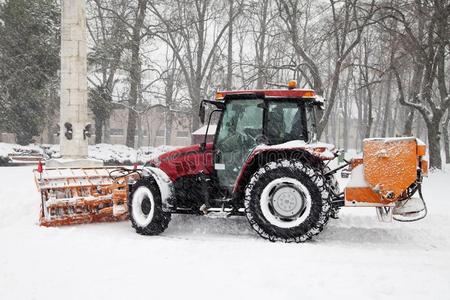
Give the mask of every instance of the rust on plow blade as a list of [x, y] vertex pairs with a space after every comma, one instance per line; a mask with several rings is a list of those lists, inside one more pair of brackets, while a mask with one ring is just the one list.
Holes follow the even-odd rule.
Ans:
[[36, 184], [41, 196], [41, 209], [39, 218], [41, 226], [56, 226], [100, 222], [122, 221], [128, 219], [127, 200], [129, 186], [140, 174], [124, 168], [106, 167], [100, 168], [86, 168], [46, 169], [41, 172], [34, 170], [34, 175]]

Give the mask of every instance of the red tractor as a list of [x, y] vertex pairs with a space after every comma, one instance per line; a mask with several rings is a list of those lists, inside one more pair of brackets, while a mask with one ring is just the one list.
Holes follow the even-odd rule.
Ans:
[[164, 154], [143, 168], [144, 178], [134, 185], [128, 203], [131, 222], [138, 233], [148, 235], [158, 234], [164, 231], [169, 223], [171, 213], [231, 216], [236, 215], [245, 215], [254, 229], [263, 237], [274, 241], [297, 242], [304, 241], [319, 233], [327, 222], [329, 216], [335, 213], [339, 204], [332, 204], [333, 193], [339, 194], [339, 189], [333, 176], [326, 167], [326, 162], [336, 157], [337, 152], [332, 152], [333, 145], [315, 143], [315, 111], [323, 106], [323, 101], [318, 101], [313, 90], [286, 89], [274, 90], [218, 92], [215, 100], [203, 100], [200, 107], [200, 119], [204, 122], [206, 104], [214, 107], [209, 116], [208, 128], [214, 114], [220, 114], [214, 141], [180, 149]]
[[[329, 162], [340, 154], [333, 145], [316, 142], [316, 112], [323, 108], [324, 102], [313, 90], [292, 87], [284, 90], [258, 90], [217, 92], [215, 100], [203, 100], [200, 107], [200, 118], [204, 124], [206, 106], [211, 106], [208, 122], [208, 129], [214, 114], [219, 118], [213, 143], [203, 143], [168, 152], [149, 162], [141, 169], [110, 169], [106, 168], [52, 169], [35, 172], [36, 183], [41, 194], [40, 224], [46, 226], [55, 226], [93, 222], [125, 220], [128, 216], [136, 232], [145, 235], [161, 234], [167, 227], [173, 213], [226, 217], [236, 215], [245, 215], [251, 225], [259, 235], [272, 241], [302, 242], [321, 232], [330, 217], [336, 217], [341, 206], [375, 207], [381, 220], [415, 221], [426, 216], [426, 207], [420, 191], [423, 176], [427, 176], [426, 145], [414, 137], [365, 139], [363, 143], [363, 158], [355, 159], [333, 170], [328, 167]], [[348, 166], [350, 179], [342, 193], [335, 178], [337, 171]], [[420, 197], [413, 197], [417, 190]]]
[[[200, 118], [204, 124], [206, 104], [214, 108], [209, 115], [208, 128], [214, 114], [220, 115], [213, 143], [204, 143], [169, 152], [150, 162], [143, 168], [143, 177], [132, 187], [128, 203], [131, 222], [137, 233], [145, 235], [155, 235], [163, 232], [171, 221], [171, 213], [220, 216], [245, 215], [250, 224], [259, 235], [272, 241], [302, 242], [321, 232], [330, 217], [336, 217], [339, 207], [345, 205], [344, 193], [340, 192], [335, 176], [336, 170], [331, 171], [327, 166], [328, 162], [339, 156], [333, 145], [316, 142], [316, 112], [324, 106], [322, 98], [316, 96], [313, 90], [291, 88], [284, 90], [254, 90], [217, 92], [215, 100], [203, 100], [200, 107]], [[415, 177], [411, 185], [418, 184]]]

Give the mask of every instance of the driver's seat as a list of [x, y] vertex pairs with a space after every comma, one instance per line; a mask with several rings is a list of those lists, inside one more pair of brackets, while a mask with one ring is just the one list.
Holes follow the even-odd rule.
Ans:
[[284, 112], [282, 108], [277, 108], [277, 107], [270, 111], [268, 115], [267, 130], [267, 137], [270, 144], [277, 144], [281, 143], [284, 139], [285, 128], [284, 119]]

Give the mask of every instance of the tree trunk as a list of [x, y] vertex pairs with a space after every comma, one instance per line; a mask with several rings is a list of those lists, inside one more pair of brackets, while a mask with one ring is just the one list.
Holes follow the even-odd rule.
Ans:
[[[139, 52], [139, 41], [133, 41], [130, 75], [130, 90], [128, 102], [129, 106], [135, 108], [137, 103], [138, 93], [138, 84], [140, 76]], [[137, 115], [135, 111], [131, 108], [129, 108], [128, 113], [127, 133], [126, 138], [126, 145], [129, 147], [134, 148], [135, 144], [136, 126], [136, 121]]]
[[99, 144], [102, 143], [103, 124], [103, 120], [101, 120], [98, 118], [96, 118], [95, 123], [95, 144]]
[[239, 40], [239, 69], [240, 73], [241, 87], [242, 89], [246, 88], [247, 84], [246, 79], [246, 73], [244, 70], [244, 49], [245, 47], [244, 43], [244, 39], [240, 37]]
[[[374, 94], [372, 97], [372, 100], [375, 99], [378, 101], [378, 105], [376, 111], [375, 110], [376, 119], [375, 123], [372, 126], [371, 132], [371, 136], [379, 136], [378, 132], [382, 131], [381, 130], [382, 124], [382, 116], [383, 114], [381, 113], [382, 109], [382, 105], [383, 101], [382, 100], [382, 95], [383, 87], [382, 85], [379, 87], [375, 87]], [[373, 109], [372, 111], [372, 116], [373, 114]], [[386, 113], [385, 111], [384, 114]]]
[[[391, 85], [393, 78], [392, 72], [389, 72], [387, 79], [386, 86], [386, 93], [385, 108], [382, 125], [381, 136], [382, 137], [386, 137], [388, 134], [388, 127], [389, 123], [392, 127], [392, 124], [390, 124], [391, 116]], [[380, 101], [381, 103], [381, 98]]]
[[200, 121], [198, 115], [198, 114], [200, 107], [201, 89], [198, 83], [193, 89], [192, 102], [192, 129], [193, 131], [197, 130], [200, 126]]
[[[146, 13], [147, 0], [139, 0], [136, 15], [136, 19], [133, 30], [131, 45], [131, 64], [129, 72], [130, 74], [130, 82], [129, 105], [131, 107], [136, 107], [138, 100], [141, 81], [141, 66], [140, 57], [141, 35], [141, 29], [142, 29]], [[128, 116], [128, 121], [126, 141], [126, 145], [129, 147], [134, 148], [135, 142], [137, 115], [133, 109], [129, 109]]]
[[259, 43], [256, 43], [257, 47], [257, 51], [256, 56], [258, 70], [257, 71], [257, 80], [256, 89], [262, 89], [266, 80], [265, 77], [265, 67], [264, 52], [266, 45], [265, 45], [267, 26], [267, 20], [268, 6], [269, 2], [268, 0], [264, 0], [263, 5], [262, 18], [260, 21], [260, 28]]
[[104, 125], [103, 138], [103, 142], [105, 143], [111, 143], [110, 128], [110, 119], [109, 117], [105, 120]]
[[[414, 102], [417, 102], [417, 97], [420, 92], [422, 83], [422, 79], [424, 70], [423, 64], [417, 64], [414, 66], [413, 75], [410, 91], [409, 92], [408, 99], [413, 99]], [[403, 132], [403, 136], [412, 136], [413, 127], [415, 115], [415, 111], [414, 108], [407, 108], [407, 115], [405, 125]]]
[[171, 112], [172, 100], [172, 95], [169, 96], [167, 89], [169, 87], [166, 87], [166, 99], [165, 118], [165, 124], [166, 128], [165, 133], [165, 144], [167, 145], [171, 145], [172, 129], [173, 119], [172, 110]]
[[371, 97], [372, 97], [370, 88], [368, 88], [367, 91], [367, 97], [364, 102], [364, 117], [365, 121], [364, 138], [369, 138], [370, 136], [371, 127], [372, 123], [372, 101]]
[[227, 62], [227, 68], [226, 89], [231, 90], [232, 88], [232, 74], [233, 70], [232, 66], [233, 62], [233, 8], [234, 0], [229, 0], [229, 18], [228, 39], [228, 45]]
[[167, 82], [166, 80], [165, 97], [166, 104], [165, 113], [165, 124], [166, 128], [165, 135], [165, 142], [167, 145], [171, 145], [172, 129], [173, 117], [172, 112], [171, 110], [174, 96], [175, 80], [175, 65], [172, 70], [168, 73]]
[[[49, 121], [48, 123], [47, 126], [47, 140], [49, 144], [54, 144], [54, 140], [53, 142], [54, 137], [52, 125]], [[1, 139], [2, 135], [0, 132], [0, 141], [1, 143]]]
[[[330, 94], [327, 99], [327, 105], [324, 111], [320, 111], [318, 115], [320, 119], [320, 120], [317, 127], [317, 134], [319, 139], [325, 127], [331, 112], [332, 108], [333, 108], [339, 85], [340, 75], [342, 64], [342, 60], [338, 59], [335, 64], [334, 72], [333, 73], [333, 77]], [[318, 91], [317, 93], [320, 95]]]
[[442, 165], [440, 141], [439, 122], [434, 119], [432, 122], [427, 124], [428, 132], [428, 141], [430, 161], [430, 168], [433, 168], [442, 169]]
[[355, 92], [355, 102], [358, 110], [357, 114], [358, 118], [357, 128], [356, 141], [356, 147], [358, 151], [362, 142], [363, 136], [363, 126], [364, 128], [363, 119], [363, 110], [362, 91], [360, 90], [357, 92]]
[[388, 135], [392, 137], [396, 136], [398, 131], [397, 128], [397, 122], [399, 111], [400, 106], [398, 100], [397, 102], [396, 100], [391, 124], [388, 128]]
[[403, 136], [412, 136], [413, 126], [414, 121], [415, 113], [414, 109], [408, 107], [407, 112], [406, 120], [403, 132]]
[[348, 132], [348, 117], [349, 119], [348, 104], [349, 100], [348, 85], [345, 90], [345, 97], [343, 105], [344, 105], [343, 110], [344, 108], [343, 117], [343, 146], [345, 150], [348, 150], [348, 141], [349, 137]]
[[336, 123], [336, 114], [331, 114], [329, 122], [327, 123], [329, 131], [329, 142], [337, 146], [336, 139], [335, 141], [336, 133], [335, 135]]
[[137, 120], [136, 118], [137, 124], [137, 143], [136, 148], [139, 149], [143, 144], [143, 136], [142, 119], [143, 115], [144, 114], [140, 113], [138, 114], [137, 115]]
[[449, 138], [450, 140], [449, 131], [450, 112], [450, 111], [448, 111], [446, 120], [445, 121], [443, 124], [443, 138], [444, 142], [445, 158], [446, 163], [449, 164], [450, 162], [450, 143]]
[[172, 130], [173, 118], [172, 112], [168, 109], [166, 109], [166, 114], [165, 119], [166, 117], [166, 122], [165, 141], [166, 145], [171, 145]]

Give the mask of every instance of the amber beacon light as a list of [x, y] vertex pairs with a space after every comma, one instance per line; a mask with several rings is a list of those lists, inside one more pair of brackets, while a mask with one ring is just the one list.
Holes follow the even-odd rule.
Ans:
[[296, 80], [292, 80], [288, 82], [288, 89], [293, 89], [297, 88], [297, 82]]

